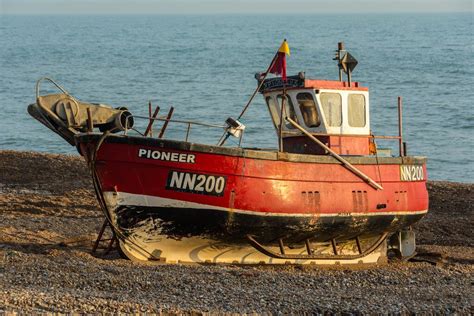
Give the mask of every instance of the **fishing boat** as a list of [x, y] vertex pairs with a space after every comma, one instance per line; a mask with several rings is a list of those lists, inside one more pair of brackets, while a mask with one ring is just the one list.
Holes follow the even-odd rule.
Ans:
[[[292, 76], [286, 76], [286, 57], [291, 53], [285, 39], [265, 72], [256, 74], [257, 87], [237, 119], [230, 118], [222, 125], [174, 119], [172, 107], [167, 115], [160, 116], [158, 106], [153, 113], [151, 103], [147, 116], [133, 115], [128, 109], [79, 101], [53, 80], [43, 77], [36, 84], [36, 102], [28, 106], [29, 113], [78, 149], [90, 168], [98, 201], [123, 253], [130, 259], [171, 263], [294, 264], [353, 264], [386, 262], [387, 252], [405, 259], [415, 254], [415, 236], [411, 227], [428, 212], [428, 196], [426, 186], [426, 157], [408, 156], [402, 133], [402, 106], [400, 97], [398, 101], [399, 134], [395, 136], [373, 136], [370, 126], [369, 89], [351, 79], [357, 61], [339, 42], [335, 57], [339, 70], [339, 80], [317, 80], [306, 78], [304, 71]], [[241, 145], [245, 130], [242, 117], [258, 93], [263, 95], [278, 141], [278, 149], [248, 148]], [[213, 145], [190, 142], [191, 130], [204, 126], [221, 130]], [[164, 135], [169, 124], [184, 124], [186, 132], [182, 139], [167, 139]], [[398, 141], [398, 155], [377, 147], [378, 139]], [[40, 95], [40, 83], [45, 80], [50, 81], [61, 91], [57, 94]], [[146, 129], [141, 133], [135, 126], [139, 119], [147, 121]], [[238, 139], [238, 145], [226, 146], [229, 137]], [[157, 124], [161, 125], [159, 133], [153, 135]]]

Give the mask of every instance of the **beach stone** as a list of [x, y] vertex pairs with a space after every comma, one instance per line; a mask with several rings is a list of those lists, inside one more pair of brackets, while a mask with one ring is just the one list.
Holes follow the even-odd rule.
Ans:
[[[430, 212], [415, 228], [419, 244], [417, 252], [441, 254], [445, 261], [439, 265], [422, 262], [396, 262], [385, 265], [358, 268], [338, 267], [328, 268], [304, 266], [270, 266], [248, 267], [243, 266], [159, 265], [131, 262], [121, 258], [116, 253], [104, 258], [90, 254], [91, 244], [102, 223], [102, 216], [96, 201], [87, 168], [81, 157], [23, 152], [0, 151], [0, 165], [6, 171], [0, 174], [0, 313], [17, 312], [24, 314], [41, 313], [78, 313], [85, 314], [108, 313], [185, 313], [190, 314], [213, 313], [248, 314], [314, 314], [331, 313], [348, 315], [389, 313], [396, 314], [420, 313], [425, 314], [468, 314], [473, 312], [474, 258], [474, 245], [472, 235], [474, 212], [473, 184], [432, 181], [428, 182], [430, 197]], [[75, 244], [60, 244], [66, 239], [88, 236], [85, 241]], [[40, 166], [34, 174], [26, 172], [31, 165]]]

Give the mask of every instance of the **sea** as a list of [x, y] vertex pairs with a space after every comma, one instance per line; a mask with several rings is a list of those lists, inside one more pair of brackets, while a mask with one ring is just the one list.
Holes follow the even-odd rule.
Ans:
[[[371, 129], [375, 135], [398, 135], [397, 96], [403, 97], [403, 132], [408, 154], [428, 157], [428, 178], [434, 179], [474, 183], [473, 139], [474, 135], [474, 42], [473, 13], [439, 14], [404, 14], [226, 15], [104, 15], [0, 16], [0, 149], [76, 154], [77, 150], [27, 114], [27, 106], [35, 101], [35, 82], [42, 77], [52, 78], [80, 100], [127, 107], [135, 115], [148, 116], [148, 102], [161, 107], [160, 115], [165, 115], [170, 107], [174, 107], [174, 118], [223, 125], [228, 117], [237, 117], [256, 87], [255, 73], [265, 71], [283, 39], [287, 39], [291, 52], [287, 60], [288, 75], [304, 71], [307, 77], [336, 80], [338, 76], [337, 64], [333, 59], [338, 42], [343, 41], [347, 49], [359, 62], [352, 75], [353, 79], [370, 88]], [[241, 120], [246, 127], [242, 146], [251, 147], [277, 148], [277, 137], [262, 97], [258, 94]], [[192, 126], [189, 141], [215, 144], [224, 131], [219, 128]], [[186, 124], [171, 123], [164, 136], [183, 140], [187, 129]], [[398, 151], [398, 142], [378, 140], [378, 146]], [[48, 94], [55, 91], [54, 86], [43, 83], [41, 91]], [[137, 130], [144, 131], [147, 121], [136, 119]], [[229, 145], [237, 144], [237, 139], [229, 139]]]

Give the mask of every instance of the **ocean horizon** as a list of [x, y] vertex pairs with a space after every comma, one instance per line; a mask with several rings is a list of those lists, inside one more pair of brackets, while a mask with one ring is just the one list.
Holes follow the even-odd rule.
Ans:
[[[148, 102], [162, 107], [161, 115], [173, 105], [176, 118], [223, 124], [228, 116], [236, 118], [257, 85], [254, 74], [265, 70], [283, 39], [287, 38], [291, 51], [288, 62], [288, 76], [304, 70], [308, 78], [336, 80], [338, 76], [337, 63], [332, 60], [338, 41], [344, 41], [348, 51], [357, 58], [359, 63], [353, 74], [353, 80], [370, 89], [371, 128], [375, 135], [398, 135], [397, 96], [403, 96], [404, 138], [408, 145], [408, 155], [428, 156], [428, 179], [474, 183], [473, 133], [474, 129], [473, 42], [471, 13], [326, 14], [264, 14], [68, 15], [0, 15], [0, 108], [3, 114], [0, 119], [4, 132], [0, 140], [1, 149], [77, 154], [75, 149], [27, 114], [26, 107], [35, 101], [35, 81], [44, 76], [54, 79], [80, 100], [128, 107], [135, 115], [148, 115]], [[262, 96], [258, 94], [242, 121], [247, 126], [243, 146], [250, 147], [276, 148], [277, 138]], [[215, 144], [223, 130], [192, 130], [191, 141]], [[182, 139], [185, 127], [170, 124], [168, 136]], [[395, 155], [398, 147], [397, 141], [379, 141], [379, 147], [390, 147]], [[137, 125], [141, 131], [146, 124], [144, 120]]]

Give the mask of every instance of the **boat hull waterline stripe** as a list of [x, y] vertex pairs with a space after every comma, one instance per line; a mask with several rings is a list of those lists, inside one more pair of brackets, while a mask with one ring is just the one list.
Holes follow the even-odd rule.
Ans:
[[262, 212], [247, 210], [235, 209], [192, 202], [166, 198], [147, 195], [135, 194], [123, 192], [103, 192], [104, 195], [108, 201], [115, 200], [115, 198], [118, 205], [129, 206], [138, 206], [153, 207], [170, 208], [209, 209], [227, 212], [232, 212], [250, 215], [262, 216], [303, 217], [312, 217], [316, 216], [321, 217], [328, 217], [367, 216], [376, 216], [385, 215], [389, 216], [398, 215], [415, 215], [426, 214], [429, 210], [405, 211], [381, 212], [376, 211], [358, 212], [321, 213], [304, 213], [306, 214], [290, 213]]

